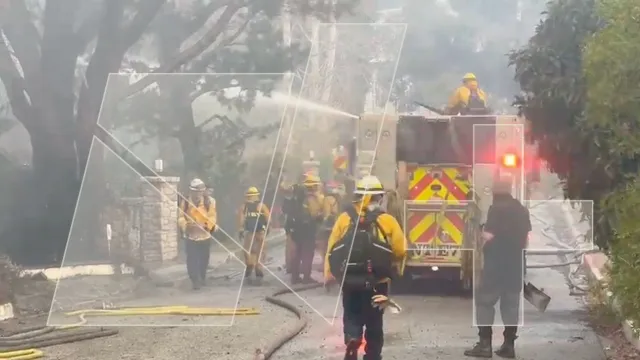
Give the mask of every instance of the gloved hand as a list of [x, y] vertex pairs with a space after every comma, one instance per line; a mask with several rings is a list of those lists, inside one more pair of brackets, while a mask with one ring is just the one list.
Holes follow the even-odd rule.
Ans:
[[327, 292], [329, 292], [333, 287], [333, 286], [337, 284], [337, 282], [335, 278], [331, 275], [329, 275], [324, 278], [324, 287]]
[[390, 300], [387, 296], [379, 294], [378, 295], [374, 295], [371, 300], [372, 307], [382, 310], [386, 309], [390, 304]]
[[400, 306], [387, 296], [379, 294], [373, 296], [371, 303], [373, 307], [378, 309], [383, 310], [390, 306], [390, 312], [397, 314], [402, 310]]

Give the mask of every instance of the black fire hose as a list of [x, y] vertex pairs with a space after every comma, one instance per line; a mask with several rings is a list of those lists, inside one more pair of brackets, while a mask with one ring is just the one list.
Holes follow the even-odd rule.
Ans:
[[40, 326], [42, 327], [32, 327], [8, 334], [4, 336], [0, 336], [0, 353], [34, 349], [64, 344], [115, 335], [118, 334], [118, 330], [101, 328], [97, 329], [57, 329], [53, 327]]
[[323, 287], [323, 284], [319, 283], [316, 283], [294, 288], [284, 288], [265, 298], [266, 301], [272, 304], [288, 310], [296, 315], [299, 319], [294, 328], [279, 337], [264, 349], [256, 349], [256, 360], [264, 360], [271, 359], [275, 352], [294, 338], [308, 326], [309, 320], [305, 314], [293, 304], [277, 298], [278, 297], [285, 294], [310, 290]]

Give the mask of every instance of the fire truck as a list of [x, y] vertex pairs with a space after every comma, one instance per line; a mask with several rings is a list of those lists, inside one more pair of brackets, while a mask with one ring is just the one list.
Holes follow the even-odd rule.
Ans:
[[362, 114], [357, 122], [356, 136], [346, 147], [347, 172], [353, 179], [368, 172], [378, 177], [387, 189], [387, 211], [399, 219], [407, 238], [409, 251], [403, 268], [406, 279], [425, 278], [441, 278], [458, 282], [463, 289], [471, 291], [482, 266], [480, 234], [492, 201], [492, 189], [495, 179], [508, 180], [512, 185], [513, 196], [520, 199], [526, 196], [526, 176], [523, 165], [526, 146], [524, 140], [524, 121], [516, 116], [435, 116]]

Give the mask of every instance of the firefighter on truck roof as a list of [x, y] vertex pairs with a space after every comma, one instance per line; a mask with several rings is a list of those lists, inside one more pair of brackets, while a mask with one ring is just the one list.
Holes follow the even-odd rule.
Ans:
[[268, 231], [267, 227], [269, 223], [270, 212], [267, 206], [260, 201], [260, 193], [256, 187], [249, 187], [245, 194], [245, 201], [238, 211], [238, 218], [239, 238], [243, 243], [245, 251], [245, 262], [246, 268], [244, 277], [249, 278], [255, 269], [255, 277], [260, 281], [264, 276], [262, 264], [264, 257], [264, 242]]
[[456, 89], [450, 98], [445, 113], [447, 115], [486, 115], [490, 113], [486, 103], [487, 99], [485, 92], [478, 87], [478, 82], [476, 76], [472, 73], [468, 73], [463, 76], [462, 85]]
[[[375, 176], [365, 176], [358, 183], [354, 192], [353, 204], [338, 216], [329, 238], [324, 270], [325, 284], [335, 281], [342, 284], [344, 339], [346, 347], [344, 360], [357, 360], [363, 335], [366, 342], [364, 360], [380, 360], [384, 340], [383, 327], [383, 313], [385, 308], [390, 305], [389, 292], [389, 282], [394, 272], [394, 265], [402, 261], [406, 255], [406, 242], [404, 234], [397, 220], [392, 216], [382, 211], [381, 206], [385, 192], [383, 186]], [[398, 272], [402, 272], [401, 265]]]

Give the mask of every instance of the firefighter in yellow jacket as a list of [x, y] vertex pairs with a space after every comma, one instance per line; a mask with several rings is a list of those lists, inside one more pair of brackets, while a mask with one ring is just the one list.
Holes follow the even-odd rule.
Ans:
[[283, 194], [282, 199], [282, 211], [285, 216], [284, 223], [284, 227], [286, 236], [285, 255], [285, 269], [287, 274], [291, 273], [292, 264], [295, 256], [295, 244], [292, 238], [291, 233], [293, 225], [293, 211], [294, 185], [285, 180], [280, 183], [280, 190]]
[[256, 278], [260, 281], [264, 276], [263, 267], [262, 263], [264, 258], [264, 244], [270, 217], [270, 212], [267, 206], [260, 201], [260, 193], [256, 187], [250, 187], [245, 194], [245, 201], [238, 213], [238, 218], [239, 236], [243, 241], [245, 251], [245, 263], [246, 267], [245, 274], [245, 278], [249, 278], [254, 270]]
[[448, 105], [445, 110], [445, 114], [450, 115], [487, 115], [491, 113], [486, 103], [487, 99], [485, 92], [478, 87], [478, 82], [476, 76], [472, 73], [466, 73], [463, 78], [463, 85], [456, 89], [453, 95], [450, 97]]
[[209, 196], [205, 183], [200, 179], [195, 178], [191, 182], [189, 188], [189, 196], [181, 203], [178, 221], [178, 225], [183, 235], [185, 243], [186, 261], [188, 274], [195, 291], [205, 284], [207, 268], [209, 264], [210, 250], [212, 240], [211, 233], [216, 229], [217, 217], [215, 199]]
[[292, 211], [291, 236], [294, 243], [295, 252], [291, 267], [292, 283], [310, 283], [314, 282], [311, 276], [316, 240], [319, 227], [323, 220], [323, 204], [324, 196], [319, 192], [320, 178], [313, 174], [305, 174], [302, 188], [298, 187], [295, 191], [292, 201]]
[[404, 234], [397, 220], [392, 216], [382, 211], [381, 207], [385, 191], [379, 180], [374, 176], [368, 175], [359, 181], [354, 192], [354, 205], [339, 215], [330, 235], [324, 269], [325, 283], [335, 279], [342, 285], [344, 339], [346, 346], [345, 360], [357, 360], [363, 334], [366, 342], [364, 360], [380, 360], [383, 344], [383, 310], [389, 303], [389, 282], [396, 269], [402, 276], [404, 259], [406, 255], [406, 242]]
[[329, 236], [337, 218], [341, 211], [341, 205], [344, 195], [345, 195], [344, 186], [337, 182], [333, 181], [327, 183], [325, 196], [323, 202], [323, 216], [324, 216], [321, 233], [319, 237], [319, 242], [318, 247], [323, 259], [325, 259], [328, 240]]

